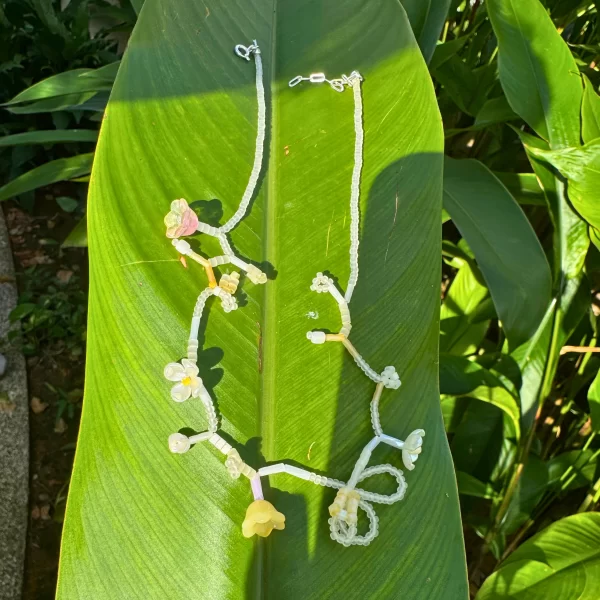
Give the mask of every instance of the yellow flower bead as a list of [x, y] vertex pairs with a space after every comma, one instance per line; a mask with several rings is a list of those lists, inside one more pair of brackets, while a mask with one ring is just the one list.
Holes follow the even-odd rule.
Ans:
[[235, 294], [236, 291], [239, 284], [239, 277], [240, 277], [238, 272], [233, 272], [230, 274], [224, 274], [219, 282], [219, 287], [230, 294]]
[[344, 487], [337, 492], [336, 497], [333, 503], [329, 507], [329, 512], [332, 517], [336, 517], [340, 515], [341, 512], [345, 510], [347, 499], [348, 493], [348, 489]]
[[255, 500], [248, 508], [242, 526], [242, 532], [245, 538], [249, 538], [256, 534], [262, 537], [266, 537], [271, 533], [273, 529], [282, 530], [285, 528], [285, 516], [277, 511], [271, 503], [265, 500]]

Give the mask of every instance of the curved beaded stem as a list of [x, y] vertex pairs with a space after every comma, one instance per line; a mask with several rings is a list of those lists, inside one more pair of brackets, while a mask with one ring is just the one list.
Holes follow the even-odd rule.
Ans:
[[354, 97], [354, 119], [355, 137], [354, 166], [352, 175], [350, 207], [351, 218], [350, 231], [350, 275], [345, 297], [346, 301], [350, 302], [355, 287], [357, 283], [359, 270], [358, 261], [359, 237], [360, 211], [359, 207], [360, 193], [360, 184], [363, 162], [363, 150], [364, 140], [361, 87], [362, 77], [356, 71], [351, 74], [350, 79]]
[[[263, 81], [263, 70], [260, 50], [256, 40], [253, 40], [253, 44], [244, 50], [253, 53], [256, 67], [256, 86], [258, 109], [258, 115], [257, 134], [255, 146], [255, 157], [252, 171], [248, 183], [240, 204], [236, 212], [229, 220], [226, 224], [220, 227], [220, 231], [225, 234], [235, 228], [245, 215], [255, 190], [262, 165], [266, 125], [266, 108], [265, 95]], [[239, 55], [244, 57], [249, 61], [249, 56], [238, 53]]]
[[[311, 286], [312, 291], [329, 293], [337, 303], [342, 324], [338, 333], [330, 334], [320, 331], [308, 332], [307, 337], [314, 343], [341, 342], [361, 370], [377, 385], [370, 406], [371, 421], [375, 435], [363, 449], [347, 482], [331, 478], [285, 463], [277, 463], [256, 470], [243, 461], [238, 451], [218, 434], [219, 423], [213, 399], [198, 376], [198, 333], [208, 300], [212, 297], [218, 298], [224, 311], [229, 312], [238, 308], [234, 295], [239, 284], [239, 272], [224, 274], [218, 283], [213, 268], [231, 263], [246, 272], [252, 283], [266, 283], [266, 276], [258, 268], [241, 260], [232, 249], [226, 236], [245, 216], [256, 186], [262, 165], [266, 123], [266, 112], [260, 50], [255, 39], [251, 46], [236, 46], [235, 52], [245, 60], [255, 59], [258, 120], [254, 165], [239, 207], [226, 224], [219, 228], [200, 222], [183, 199], [175, 201], [166, 219], [167, 233], [178, 252], [193, 259], [206, 270], [208, 285], [198, 296], [193, 312], [186, 358], [179, 363], [170, 363], [165, 369], [165, 376], [176, 383], [171, 392], [172, 398], [180, 403], [191, 397], [200, 399], [207, 416], [208, 431], [189, 437], [177, 432], [169, 437], [169, 450], [179, 454], [187, 452], [193, 444], [207, 441], [225, 456], [225, 466], [231, 477], [237, 479], [243, 475], [249, 480], [255, 501], [248, 510], [242, 529], [246, 537], [254, 533], [251, 508], [260, 502], [261, 526], [260, 535], [268, 535], [273, 528], [283, 529], [285, 518], [264, 500], [261, 478], [283, 473], [322, 486], [339, 490], [329, 509], [330, 538], [345, 546], [370, 544], [379, 533], [379, 521], [372, 504], [392, 504], [403, 499], [407, 486], [402, 471], [389, 464], [368, 466], [373, 451], [382, 443], [402, 452], [402, 459], [407, 469], [412, 470], [421, 450], [423, 430], [413, 431], [405, 441], [384, 434], [379, 415], [379, 402], [384, 388], [397, 389], [401, 381], [394, 367], [388, 365], [381, 374], [373, 370], [348, 339], [352, 328], [349, 303], [358, 280], [358, 269], [360, 180], [362, 171], [364, 135], [362, 121], [361, 75], [355, 71], [348, 77], [344, 75], [339, 79], [329, 80], [321, 73], [305, 77], [296, 77], [289, 83], [292, 87], [303, 81], [315, 83], [328, 82], [334, 90], [341, 92], [352, 86], [355, 106], [354, 113], [355, 145], [350, 204], [350, 274], [345, 296], [338, 290], [331, 278], [318, 273]], [[206, 259], [192, 250], [188, 242], [176, 238], [194, 231], [215, 237], [221, 245], [223, 255]], [[390, 475], [398, 482], [396, 491], [387, 495], [368, 491], [356, 486], [375, 475]], [[366, 533], [358, 534], [358, 509], [365, 513], [369, 523]], [[267, 513], [272, 515], [271, 529], [265, 533], [264, 517]]]

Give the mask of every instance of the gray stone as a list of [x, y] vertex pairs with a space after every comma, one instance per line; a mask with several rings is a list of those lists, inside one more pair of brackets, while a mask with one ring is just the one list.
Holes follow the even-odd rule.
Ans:
[[11, 326], [7, 317], [18, 301], [11, 251], [3, 213], [0, 207], [0, 338], [6, 361], [11, 366], [0, 381], [0, 600], [19, 600], [21, 596], [28, 514], [29, 433], [27, 379], [25, 361], [21, 353], [8, 343], [7, 334]]

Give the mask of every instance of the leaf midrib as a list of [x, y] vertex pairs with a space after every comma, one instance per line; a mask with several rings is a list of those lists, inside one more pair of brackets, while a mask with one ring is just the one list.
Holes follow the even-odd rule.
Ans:
[[[259, 353], [262, 347], [262, 368], [259, 374], [258, 422], [259, 432], [266, 459], [274, 456], [275, 445], [274, 441], [275, 425], [273, 416], [274, 412], [273, 408], [275, 400], [275, 343], [276, 329], [268, 325], [268, 317], [274, 318], [276, 302], [274, 281], [268, 281], [264, 288], [261, 333], [262, 341]], [[270, 63], [266, 72], [269, 78], [270, 98], [270, 115], [267, 115], [267, 127], [270, 123], [270, 131], [267, 169], [263, 185], [266, 179], [266, 190], [264, 194], [264, 227], [263, 259], [277, 265], [276, 254], [275, 232], [276, 226], [275, 203], [277, 172], [276, 161], [272, 159], [274, 141], [277, 137], [276, 101], [276, 80], [275, 76], [276, 62], [277, 8], [277, 0], [272, 0], [272, 18], [270, 46]], [[265, 548], [266, 540], [260, 540], [255, 546], [255, 562], [256, 567], [255, 580], [255, 599], [265, 598], [263, 583], [266, 579], [268, 565], [265, 556]]]

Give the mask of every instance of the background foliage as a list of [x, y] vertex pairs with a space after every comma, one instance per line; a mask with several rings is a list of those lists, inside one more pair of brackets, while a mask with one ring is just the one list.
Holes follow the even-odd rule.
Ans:
[[[562, 599], [593, 598], [598, 581], [599, 521], [594, 510], [599, 503], [600, 362], [596, 356], [599, 276], [600, 212], [595, 194], [600, 144], [600, 77], [596, 64], [600, 56], [598, 3], [578, 0], [429, 0], [424, 2], [402, 1], [433, 80], [445, 133], [441, 256], [443, 261], [439, 375], [441, 407], [456, 471], [466, 543], [471, 595], [479, 598], [529, 598]], [[52, 31], [52, 43], [59, 44], [60, 28], [52, 19], [41, 20], [34, 4], [12, 2], [27, 7], [29, 27], [14, 26], [20, 37], [26, 30], [29, 49], [21, 63], [6, 53], [0, 77], [10, 77], [4, 141], [0, 140], [1, 165], [11, 182], [0, 189], [0, 198], [17, 196], [23, 204], [31, 203], [31, 190], [58, 180], [86, 177], [91, 167], [90, 145], [118, 67], [104, 37], [75, 49], [58, 51], [59, 57], [73, 57], [45, 73], [32, 49], [44, 26]], [[435, 234], [433, 227], [416, 218], [412, 226], [419, 237]], [[135, 18], [133, 8], [124, 5], [120, 27], [129, 29]], [[147, 20], [139, 39], [150, 40], [159, 34]], [[76, 21], [74, 7], [58, 17], [70, 28]], [[413, 97], [425, 102], [426, 92], [413, 88]], [[141, 86], [132, 71], [119, 76]], [[386, 573], [403, 573], [402, 567], [388, 566]], [[55, 72], [56, 77], [22, 91]], [[247, 93], [247, 111], [251, 115], [251, 92]], [[30, 79], [16, 77], [28, 71]], [[77, 71], [60, 73], [66, 66]], [[49, 164], [27, 171], [47, 160]]]

